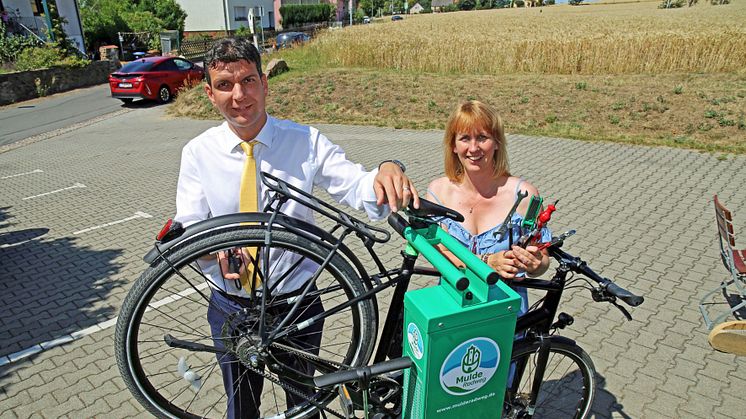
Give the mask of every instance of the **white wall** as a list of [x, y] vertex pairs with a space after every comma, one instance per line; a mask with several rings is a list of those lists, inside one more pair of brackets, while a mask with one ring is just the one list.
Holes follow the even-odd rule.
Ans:
[[59, 15], [67, 20], [67, 24], [63, 26], [68, 38], [74, 42], [79, 50], [85, 54], [85, 50], [83, 33], [81, 31], [81, 25], [78, 12], [76, 5], [76, 0], [56, 0]]
[[226, 1], [222, 0], [175, 0], [187, 14], [185, 22], [185, 31], [189, 32], [200, 31], [222, 31], [226, 30], [224, 11]]
[[247, 10], [258, 6], [264, 6], [264, 14], [262, 17], [262, 27], [267, 28], [274, 26], [273, 22], [270, 22], [269, 17], [269, 13], [274, 11], [274, 0], [228, 0], [230, 21], [230, 29], [235, 30], [242, 26], [247, 26], [247, 21], [235, 21], [234, 7], [239, 6], [246, 7]]
[[262, 25], [266, 28], [274, 26], [269, 17], [269, 13], [274, 11], [274, 0], [175, 0], [184, 10], [187, 14], [185, 25], [185, 31], [189, 32], [200, 31], [222, 31], [226, 30], [226, 19], [225, 12], [227, 8], [228, 30], [235, 30], [242, 26], [246, 26], [248, 21], [235, 21], [234, 7], [239, 6], [246, 7], [247, 10], [256, 6], [263, 6], [265, 12], [262, 18]]

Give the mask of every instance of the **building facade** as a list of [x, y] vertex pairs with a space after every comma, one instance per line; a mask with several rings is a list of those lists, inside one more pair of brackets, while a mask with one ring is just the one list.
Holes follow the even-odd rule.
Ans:
[[[32, 33], [46, 42], [49, 23], [45, 16], [45, 9], [48, 10], [47, 0], [0, 0], [0, 9], [7, 20], [7, 25], [12, 32], [28, 35]], [[76, 0], [56, 0], [58, 14], [67, 21], [63, 26], [67, 36], [81, 52], [85, 53], [84, 39], [78, 4]]]
[[187, 14], [185, 25], [185, 35], [200, 33], [228, 33], [247, 26], [250, 12], [256, 17], [261, 19], [261, 26], [266, 29], [275, 28], [278, 15], [273, 0], [175, 0]]

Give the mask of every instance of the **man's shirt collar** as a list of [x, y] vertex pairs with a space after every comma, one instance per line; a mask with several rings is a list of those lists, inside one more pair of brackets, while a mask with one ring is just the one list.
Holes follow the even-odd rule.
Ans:
[[[275, 119], [271, 116], [267, 114], [266, 122], [258, 134], [254, 139], [267, 148], [271, 148], [273, 142], [275, 125]], [[226, 121], [221, 124], [221, 128], [225, 133], [226, 142], [225, 145], [228, 151], [231, 152], [238, 150], [242, 152], [240, 145], [243, 141], [230, 127]]]

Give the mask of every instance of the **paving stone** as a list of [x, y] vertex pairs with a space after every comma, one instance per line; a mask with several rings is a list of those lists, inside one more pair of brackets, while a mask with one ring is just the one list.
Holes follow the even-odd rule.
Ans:
[[714, 412], [717, 407], [719, 407], [719, 402], [707, 399], [698, 399], [695, 401], [691, 401], [680, 406], [678, 412], [681, 417], [695, 417], [708, 419], [713, 417]]
[[[597, 417], [699, 417], [711, 410], [711, 417], [743, 417], [746, 361], [710, 350], [697, 305], [703, 290], [712, 289], [726, 273], [717, 255], [711, 200], [713, 191], [719, 193], [731, 208], [746, 208], [746, 197], [737, 186], [746, 183], [746, 157], [736, 156], [722, 162], [707, 154], [678, 149], [641, 147], [524, 136], [509, 136], [511, 170], [530, 179], [546, 195], [564, 201], [552, 223], [554, 232], [575, 228], [579, 233], [567, 242], [566, 249], [618, 283], [647, 297], [644, 305], [630, 310], [635, 320], [627, 323], [613, 306], [591, 302], [587, 292], [567, 292], [561, 308], [577, 319], [562, 335], [578, 339], [596, 363], [603, 385], [595, 408]], [[42, 179], [20, 178], [4, 183], [0, 204], [14, 224], [0, 224], [0, 234], [42, 227], [50, 229], [44, 238], [0, 251], [2, 278], [41, 277], [41, 291], [19, 286], [18, 280], [0, 284], [0, 303], [6, 315], [0, 321], [0, 356], [83, 329], [116, 316], [129, 287], [145, 267], [141, 259], [164, 220], [174, 213], [174, 189], [180, 148], [190, 138], [216, 122], [163, 119], [161, 108], [139, 109], [49, 140], [0, 153], [0, 170], [45, 168], [44, 188], [56, 188], [82, 181], [88, 188], [41, 201], [20, 199], [39, 193]], [[1, 415], [16, 417], [148, 417], [124, 387], [113, 357], [112, 328], [0, 368], [0, 383], [5, 399], [0, 399]], [[443, 132], [398, 130], [384, 128], [326, 125], [320, 130], [339, 143], [353, 160], [374, 168], [386, 153], [405, 162], [420, 189], [442, 172], [442, 165], [439, 151]], [[143, 210], [154, 217], [76, 236], [72, 232], [129, 216]], [[395, 237], [379, 249], [386, 266], [396, 266], [403, 243]], [[122, 141], [110, 133], [134, 126], [151, 134]], [[45, 255], [45, 265], [28, 265], [26, 255]], [[737, 212], [737, 224], [746, 227], [746, 212]], [[428, 279], [417, 278], [412, 288], [428, 285]], [[64, 277], [65, 288], [51, 286]], [[380, 307], [389, 307], [382, 293]], [[629, 205], [617, 205], [621, 195]], [[133, 187], [121, 188], [122, 178]], [[58, 214], [77, 214], [68, 220]]]

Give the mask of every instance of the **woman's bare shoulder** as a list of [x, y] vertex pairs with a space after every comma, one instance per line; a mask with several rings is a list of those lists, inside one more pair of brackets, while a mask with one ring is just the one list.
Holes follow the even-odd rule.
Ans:
[[428, 186], [428, 190], [431, 191], [437, 195], [440, 192], [445, 192], [450, 185], [451, 184], [450, 180], [446, 177], [441, 177], [433, 180]]
[[522, 178], [516, 177], [511, 177], [509, 180], [509, 184], [513, 185], [513, 191], [517, 186], [518, 190], [515, 192], [526, 192], [528, 195], [526, 199], [522, 200], [517, 209], [517, 212], [522, 215], [525, 215], [531, 196], [539, 196], [539, 192], [537, 188], [530, 182]]
[[427, 196], [430, 200], [435, 197], [442, 202], [447, 201], [452, 194], [455, 187], [451, 180], [446, 177], [441, 177], [431, 181], [428, 187]]
[[520, 177], [512, 176], [509, 180], [509, 184], [512, 184], [514, 189], [517, 187], [519, 191], [524, 191], [529, 193], [529, 195], [538, 195], [538, 189], [529, 181]]

